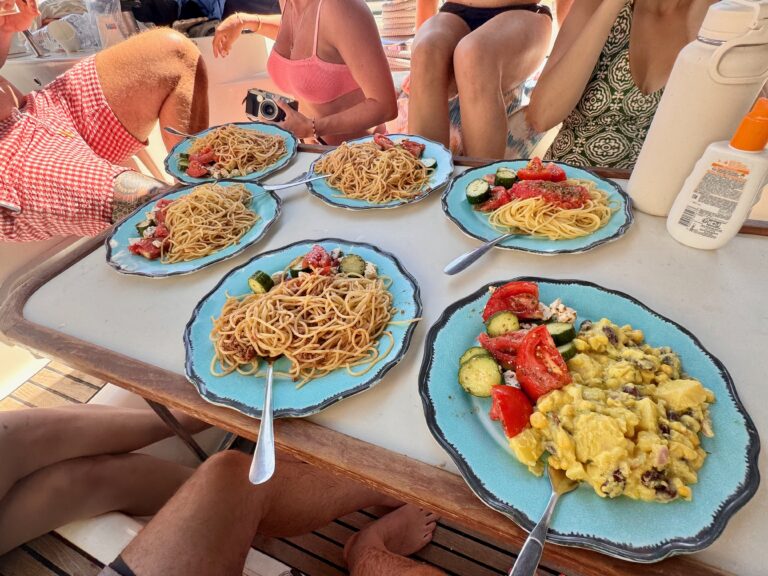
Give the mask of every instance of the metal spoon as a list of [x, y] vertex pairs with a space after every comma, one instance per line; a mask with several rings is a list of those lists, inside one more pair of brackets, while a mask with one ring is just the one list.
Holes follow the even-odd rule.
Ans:
[[189, 138], [196, 138], [199, 136], [187, 133], [186, 133], [172, 127], [167, 126], [163, 128], [167, 132], [174, 135]]
[[299, 177], [299, 179], [295, 179], [287, 183], [281, 184], [263, 184], [260, 186], [266, 190], [275, 191], [289, 188], [303, 184], [313, 181], [326, 178], [326, 175], [320, 175], [306, 178], [306, 173]]
[[453, 275], [466, 269], [494, 246], [507, 239], [518, 234], [515, 233], [507, 233], [487, 242], [475, 249], [458, 257], [449, 263], [444, 269], [444, 273], [448, 275]]
[[547, 465], [547, 473], [552, 491], [546, 508], [541, 518], [529, 535], [514, 565], [510, 571], [508, 576], [534, 576], [542, 555], [546, 536], [553, 512], [560, 496], [574, 490], [579, 486], [579, 482], [571, 480], [565, 476], [565, 472]]
[[267, 358], [268, 367], [267, 372], [264, 406], [262, 411], [262, 415], [257, 443], [249, 473], [249, 479], [252, 484], [257, 485], [267, 482], [275, 472], [275, 452], [273, 422], [272, 395], [274, 358]]

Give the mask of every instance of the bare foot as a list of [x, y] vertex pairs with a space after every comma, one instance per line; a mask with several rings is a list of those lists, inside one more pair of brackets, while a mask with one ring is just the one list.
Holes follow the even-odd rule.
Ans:
[[435, 514], [413, 505], [404, 505], [370, 524], [349, 539], [345, 546], [344, 555], [350, 570], [366, 549], [375, 548], [388, 551], [401, 556], [408, 556], [420, 550], [431, 541], [439, 517]]

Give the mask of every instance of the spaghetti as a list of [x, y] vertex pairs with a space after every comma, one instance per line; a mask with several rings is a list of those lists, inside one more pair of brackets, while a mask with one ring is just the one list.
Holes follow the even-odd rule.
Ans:
[[429, 180], [429, 170], [413, 153], [402, 147], [396, 146], [383, 150], [373, 142], [356, 144], [343, 143], [333, 151], [322, 157], [315, 165], [315, 172], [328, 175], [327, 182], [348, 197], [373, 203], [386, 203], [397, 200], [409, 200], [421, 194]]
[[166, 241], [162, 244], [161, 261], [167, 264], [197, 259], [237, 243], [243, 236], [261, 217], [248, 208], [252, 198], [249, 191], [242, 185], [221, 186], [214, 184], [203, 184], [195, 188], [188, 194], [170, 203], [165, 210], [164, 222], [169, 232]]
[[[394, 313], [392, 295], [388, 290], [385, 278], [367, 278], [340, 274], [331, 276], [301, 273], [298, 277], [285, 280], [264, 294], [253, 294], [240, 298], [228, 297], [219, 318], [214, 318], [211, 336], [215, 352], [211, 365], [212, 374], [222, 376], [236, 371], [242, 374], [255, 374], [259, 367], [259, 358], [284, 356], [292, 363], [288, 374], [302, 384], [342, 367], [355, 376], [366, 373], [383, 357], [387, 355], [395, 343], [392, 334], [385, 330]], [[379, 353], [378, 338], [386, 335], [390, 341], [388, 349]]]
[[286, 152], [286, 147], [284, 139], [278, 135], [272, 135], [249, 129], [245, 129], [235, 125], [224, 125], [213, 130], [207, 134], [194, 140], [189, 149], [191, 159], [199, 158], [207, 153], [212, 153], [211, 159], [214, 163], [206, 169], [215, 178], [225, 178], [246, 175], [263, 169], [277, 162]]
[[618, 207], [610, 202], [607, 194], [600, 190], [593, 181], [570, 179], [563, 183], [551, 184], [553, 186], [561, 185], [580, 186], [587, 190], [582, 202], [576, 202], [570, 207], [543, 194], [520, 199], [514, 199], [493, 211], [489, 216], [489, 224], [498, 230], [506, 232], [514, 230], [534, 236], [546, 237], [552, 240], [571, 239], [588, 235], [606, 225]]

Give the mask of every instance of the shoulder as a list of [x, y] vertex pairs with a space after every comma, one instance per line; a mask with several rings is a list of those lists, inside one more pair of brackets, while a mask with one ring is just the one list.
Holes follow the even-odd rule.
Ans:
[[322, 10], [325, 23], [331, 30], [346, 31], [348, 34], [361, 26], [375, 26], [375, 22], [372, 12], [364, 0], [322, 0]]

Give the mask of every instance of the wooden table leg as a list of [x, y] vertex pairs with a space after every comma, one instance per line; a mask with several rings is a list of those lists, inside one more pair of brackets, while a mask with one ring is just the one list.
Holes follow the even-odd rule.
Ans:
[[166, 406], [145, 398], [145, 400], [155, 412], [174, 432], [184, 443], [201, 461], [205, 461], [209, 456], [201, 447], [192, 436], [178, 421]]

